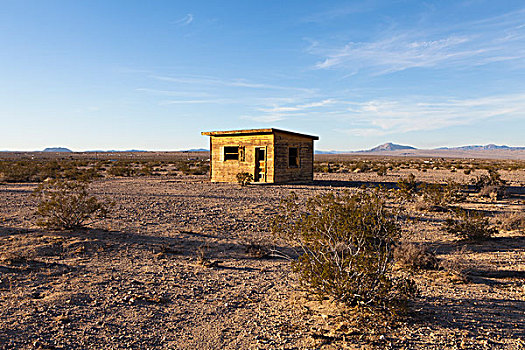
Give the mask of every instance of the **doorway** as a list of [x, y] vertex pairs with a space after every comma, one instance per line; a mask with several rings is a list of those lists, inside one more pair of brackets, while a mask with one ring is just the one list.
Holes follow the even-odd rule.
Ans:
[[255, 150], [255, 167], [254, 182], [266, 182], [266, 148], [264, 147], [256, 147]]

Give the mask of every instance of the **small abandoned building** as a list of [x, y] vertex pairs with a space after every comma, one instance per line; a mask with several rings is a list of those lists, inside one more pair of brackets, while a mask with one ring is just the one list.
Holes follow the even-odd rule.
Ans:
[[262, 129], [202, 132], [202, 135], [210, 136], [210, 173], [212, 182], [236, 182], [238, 173], [246, 172], [253, 175], [254, 182], [278, 183], [295, 182], [306, 182], [313, 181], [313, 163], [314, 149], [313, 141], [320, 139], [317, 137], [278, 129]]

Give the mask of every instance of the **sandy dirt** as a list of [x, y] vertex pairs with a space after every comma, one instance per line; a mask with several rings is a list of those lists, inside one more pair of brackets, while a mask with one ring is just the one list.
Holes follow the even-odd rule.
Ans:
[[[378, 330], [361, 328], [339, 314], [340, 308], [329, 300], [318, 301], [301, 291], [287, 259], [296, 257], [292, 249], [272, 237], [269, 225], [281, 199], [293, 191], [303, 198], [330, 191], [358, 190], [362, 184], [394, 184], [400, 176], [413, 172], [420, 181], [439, 181], [452, 177], [461, 182], [468, 181], [469, 175], [442, 170], [418, 172], [405, 169], [380, 177], [374, 173], [316, 174], [314, 183], [303, 185], [250, 185], [244, 188], [234, 184], [212, 184], [203, 176], [112, 178], [96, 180], [91, 187], [93, 194], [116, 202], [110, 218], [89, 225], [85, 230], [51, 231], [35, 226], [36, 199], [30, 195], [36, 184], [0, 184], [0, 347], [6, 349], [370, 349], [525, 349], [525, 234], [521, 231], [501, 231], [490, 241], [468, 244], [444, 232], [442, 225], [447, 213], [417, 212], [407, 205], [411, 218], [402, 222], [404, 240], [429, 244], [441, 260], [457, 260], [470, 267], [466, 278], [444, 270], [416, 272], [413, 277], [421, 293], [411, 304], [409, 317], [396, 325]], [[507, 211], [524, 212], [525, 204], [521, 190], [525, 183], [525, 172], [520, 170], [501, 173], [517, 194], [497, 202], [471, 196], [463, 206], [487, 211], [494, 222]], [[273, 254], [246, 248], [255, 243], [272, 249]]]

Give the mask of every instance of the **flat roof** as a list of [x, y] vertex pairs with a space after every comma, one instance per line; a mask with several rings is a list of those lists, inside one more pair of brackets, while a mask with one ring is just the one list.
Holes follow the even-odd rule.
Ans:
[[277, 132], [289, 134], [299, 136], [306, 137], [315, 140], [319, 140], [318, 136], [309, 135], [295, 132], [289, 131], [273, 128], [266, 128], [264, 129], [251, 129], [239, 130], [221, 131], [217, 131], [201, 132], [201, 135], [212, 136], [224, 136], [245, 135], [268, 134], [272, 134]]

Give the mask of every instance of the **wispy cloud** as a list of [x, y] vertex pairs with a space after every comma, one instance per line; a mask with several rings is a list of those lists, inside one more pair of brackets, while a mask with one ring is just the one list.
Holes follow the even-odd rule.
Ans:
[[151, 78], [158, 80], [191, 85], [210, 86], [221, 86], [236, 87], [254, 89], [279, 90], [290, 90], [307, 93], [313, 93], [314, 89], [284, 86], [251, 82], [243, 79], [220, 79], [215, 77], [201, 76], [181, 76], [177, 77], [156, 75], [152, 75]]
[[184, 26], [188, 25], [193, 22], [194, 18], [194, 17], [192, 14], [188, 13], [183, 17], [173, 22], [176, 24], [180, 26]]
[[493, 118], [502, 118], [513, 119], [522, 118], [525, 113], [525, 93], [469, 99], [445, 99], [437, 100], [416, 98], [399, 100], [374, 100], [363, 102], [349, 102], [347, 113], [341, 112], [339, 118], [355, 127], [345, 129], [345, 132], [357, 136], [377, 136], [418, 131], [434, 130], [459, 125], [478, 125], [486, 120]]
[[217, 98], [215, 99], [205, 99], [183, 100], [172, 100], [162, 101], [158, 104], [163, 105], [173, 105], [194, 104], [235, 104], [240, 102], [238, 100], [222, 98]]
[[305, 115], [304, 113], [292, 113], [294, 114], [286, 113], [282, 113], [276, 112], [278, 113], [259, 114], [249, 115], [242, 115], [241, 114], [240, 119], [255, 121], [260, 122], [273, 122], [285, 120], [290, 118], [291, 117], [295, 117]]
[[210, 97], [210, 94], [206, 92], [200, 91], [173, 90], [154, 89], [150, 88], [137, 88], [136, 91], [153, 95], [158, 96], [162, 96], [191, 97], [195, 98]]
[[320, 43], [309, 47], [309, 52], [322, 58], [314, 65], [318, 69], [330, 69], [341, 68], [354, 73], [364, 70], [370, 71], [374, 74], [384, 74], [414, 68], [429, 68], [479, 66], [495, 62], [519, 60], [525, 60], [525, 26], [523, 26], [523, 11], [497, 17], [499, 21], [494, 19], [465, 24], [451, 28], [443, 28], [432, 30], [422, 30], [414, 29], [394, 32], [390, 31], [381, 33], [376, 36], [376, 40], [369, 41], [349, 42], [343, 46], [330, 48]]
[[371, 0], [366, 0], [364, 1], [355, 2], [331, 8], [324, 11], [317, 12], [310, 15], [306, 16], [300, 20], [301, 22], [312, 23], [323, 23], [332, 21], [346, 16], [373, 10], [376, 6], [375, 1]]
[[337, 101], [333, 99], [325, 99], [325, 100], [293, 105], [287, 104], [289, 105], [280, 105], [274, 104], [270, 107], [259, 108], [259, 110], [263, 112], [275, 113], [288, 112], [302, 111], [306, 110], [325, 106], [336, 103]]

